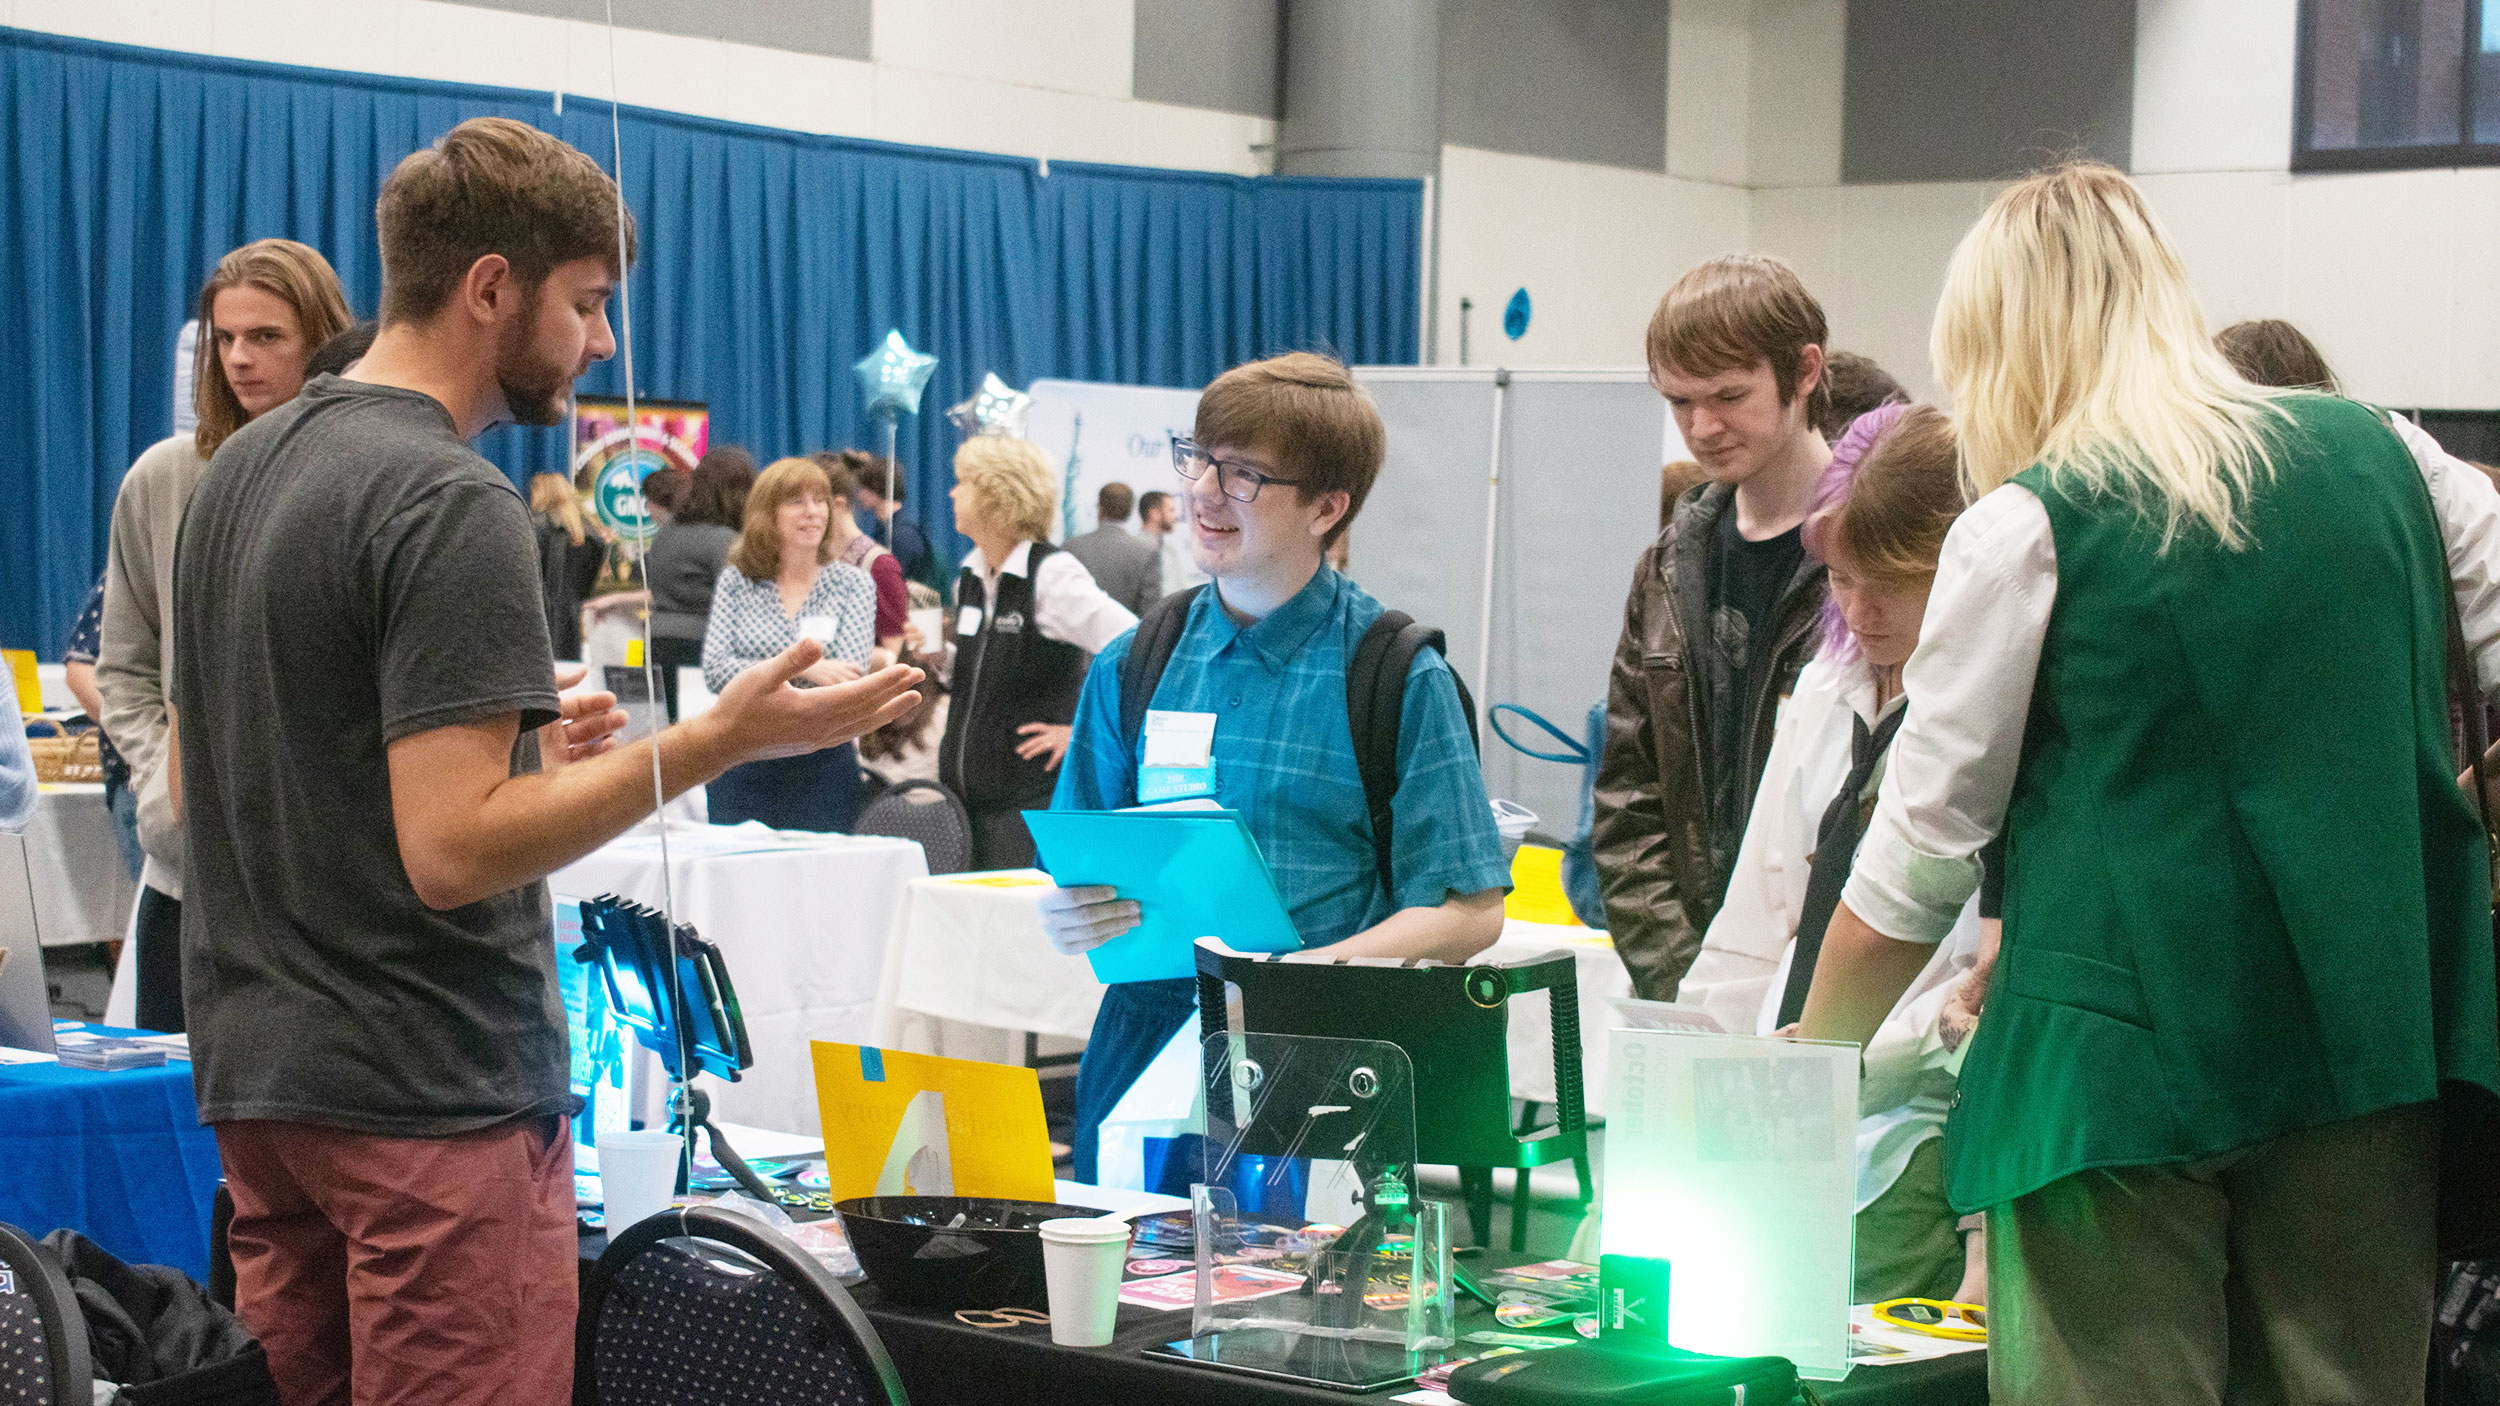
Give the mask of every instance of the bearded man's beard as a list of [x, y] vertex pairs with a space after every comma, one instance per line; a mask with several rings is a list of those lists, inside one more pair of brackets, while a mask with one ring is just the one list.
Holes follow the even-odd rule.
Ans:
[[505, 327], [497, 348], [495, 375], [514, 422], [532, 427], [563, 424], [571, 412], [573, 368], [544, 360], [535, 343], [539, 290], [534, 290], [525, 300], [521, 315]]

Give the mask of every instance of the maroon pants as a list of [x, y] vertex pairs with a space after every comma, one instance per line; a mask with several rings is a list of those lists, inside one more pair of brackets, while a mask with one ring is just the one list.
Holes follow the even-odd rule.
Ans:
[[284, 1406], [480, 1406], [566, 1402], [571, 1394], [578, 1258], [570, 1140], [566, 1120], [552, 1116], [519, 1120], [464, 1134], [435, 1138], [384, 1137], [292, 1122], [247, 1120], [217, 1124], [216, 1137], [236, 1212], [230, 1235], [241, 1319], [262, 1341]]

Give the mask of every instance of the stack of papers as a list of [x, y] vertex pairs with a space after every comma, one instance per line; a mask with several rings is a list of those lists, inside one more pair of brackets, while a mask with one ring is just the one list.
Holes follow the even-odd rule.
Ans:
[[110, 1071], [163, 1066], [167, 1061], [167, 1052], [163, 1046], [151, 1041], [77, 1033], [58, 1036], [58, 1060], [63, 1067], [89, 1070]]

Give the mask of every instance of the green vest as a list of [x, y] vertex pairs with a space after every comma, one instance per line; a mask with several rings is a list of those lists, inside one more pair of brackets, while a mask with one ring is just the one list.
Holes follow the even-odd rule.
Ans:
[[2488, 875], [2476, 817], [2458, 786], [2445, 697], [2447, 584], [2437, 526], [2412, 455], [2369, 410], [2346, 401], [2302, 395], [2243, 519], [2252, 545], [2234, 553], [2191, 525], [2164, 551], [2157, 526], [2120, 504], [2062, 492], [2037, 465], [2014, 478], [2047, 508], [2058, 577], [2009, 811], [2003, 948], [1947, 1130], [1948, 1194], [1957, 1210], [1986, 1208], [2083, 1169], [2176, 1162], [2249, 1146], [2291, 1131], [2436, 1098], [2444, 1080], [2500, 1089]]

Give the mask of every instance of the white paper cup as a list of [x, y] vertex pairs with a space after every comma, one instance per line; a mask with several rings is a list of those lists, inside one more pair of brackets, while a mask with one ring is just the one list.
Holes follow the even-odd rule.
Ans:
[[666, 1210], [672, 1201], [682, 1142], [677, 1134], [664, 1131], [609, 1131], [596, 1136], [606, 1228], [611, 1238], [637, 1222]]
[[1490, 805], [1503, 847], [1506, 863], [1513, 858], [1527, 836], [1540, 821], [1537, 814], [1509, 800], [1493, 799]]
[[1097, 1347], [1109, 1344], [1113, 1336], [1122, 1271], [1132, 1231], [1128, 1222], [1114, 1218], [1061, 1218], [1042, 1222], [1037, 1229], [1042, 1242], [1052, 1342], [1064, 1346]]

